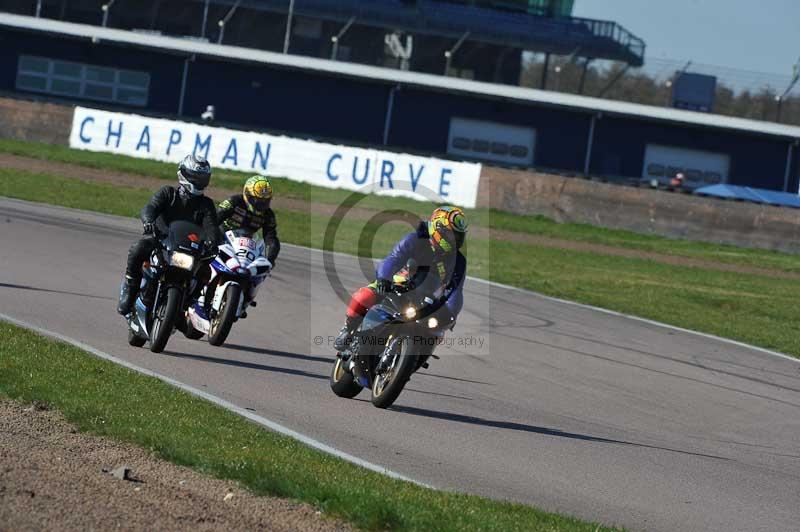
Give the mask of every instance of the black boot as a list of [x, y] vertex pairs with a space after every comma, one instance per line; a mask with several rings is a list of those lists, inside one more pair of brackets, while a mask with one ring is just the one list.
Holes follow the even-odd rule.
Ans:
[[119, 297], [119, 301], [117, 310], [119, 314], [126, 316], [131, 313], [135, 301], [139, 290], [140, 280], [133, 279], [129, 276], [126, 276], [125, 280], [122, 284]]
[[351, 317], [347, 317], [346, 322], [334, 342], [334, 347], [338, 352], [342, 352], [346, 350], [352, 345], [353, 335], [360, 325], [364, 318], [360, 317], [353, 318]]

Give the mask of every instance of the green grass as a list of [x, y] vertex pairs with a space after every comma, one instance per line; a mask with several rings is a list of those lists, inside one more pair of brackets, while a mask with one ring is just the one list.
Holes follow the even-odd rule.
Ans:
[[364, 529], [423, 530], [465, 530], [593, 531], [610, 529], [516, 504], [494, 501], [474, 496], [431, 490], [371, 472], [310, 448], [290, 438], [265, 430], [241, 417], [159, 381], [90, 355], [70, 345], [44, 338], [25, 329], [0, 321], [0, 394], [28, 403], [43, 403], [59, 410], [82, 431], [140, 445], [164, 459], [218, 477], [237, 481], [257, 494], [278, 496], [311, 503], [329, 515], [340, 517]]
[[[599, 228], [587, 224], [559, 223], [542, 216], [522, 216], [490, 209], [469, 209], [468, 215], [474, 226], [575, 241], [591, 243], [732, 264], [746, 265], [800, 273], [800, 254], [793, 254], [673, 239], [621, 230]], [[103, 153], [74, 150], [66, 147], [0, 138], [0, 152], [8, 153], [50, 161], [70, 163], [89, 167], [152, 177], [162, 177], [168, 180], [174, 180], [174, 164]], [[333, 190], [275, 177], [274, 185], [278, 196], [325, 204], [340, 204], [354, 194], [341, 190]], [[402, 209], [423, 215], [431, 210], [430, 204], [407, 199], [356, 195], [359, 207], [381, 210], [388, 209]], [[218, 187], [234, 190], [239, 188], [249, 174], [219, 170], [212, 181]]]
[[[648, 318], [678, 326], [713, 334], [800, 356], [800, 338], [795, 331], [800, 318], [800, 282], [763, 276], [668, 265], [645, 260], [511, 243], [497, 240], [485, 241], [473, 238], [468, 241], [469, 274], [559, 297]], [[0, 169], [0, 195], [126, 216], [136, 216], [140, 207], [150, 195], [150, 191]], [[377, 233], [373, 245], [368, 247], [360, 238], [366, 229], [363, 221], [343, 219], [332, 248], [336, 251], [364, 256], [382, 257], [408, 228], [398, 224], [370, 228]], [[280, 235], [285, 242], [321, 248], [330, 218], [293, 211], [277, 211]], [[46, 179], [52, 186], [39, 186]]]

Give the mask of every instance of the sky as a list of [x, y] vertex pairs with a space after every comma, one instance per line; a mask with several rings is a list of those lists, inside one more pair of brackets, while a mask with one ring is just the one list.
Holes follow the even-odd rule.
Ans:
[[573, 16], [610, 20], [614, 20], [645, 41], [647, 46], [646, 58], [680, 60], [774, 74], [791, 77], [792, 67], [800, 57], [800, 0], [575, 0]]

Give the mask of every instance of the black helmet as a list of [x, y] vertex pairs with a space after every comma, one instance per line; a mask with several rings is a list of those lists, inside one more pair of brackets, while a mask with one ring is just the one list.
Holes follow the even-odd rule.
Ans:
[[202, 195], [205, 188], [209, 185], [212, 172], [209, 162], [203, 157], [190, 154], [185, 157], [180, 163], [178, 172], [179, 182], [190, 194], [197, 195]]

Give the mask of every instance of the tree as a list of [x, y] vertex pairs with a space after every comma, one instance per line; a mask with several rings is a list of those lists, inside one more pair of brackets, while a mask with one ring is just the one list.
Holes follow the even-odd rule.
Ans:
[[[598, 66], [590, 65], [586, 73], [583, 94], [589, 96], [597, 96], [614, 80], [619, 77], [603, 95], [604, 98], [648, 105], [663, 106], [669, 105], [671, 89], [666, 80], [657, 79], [649, 74], [638, 70], [631, 70], [624, 73], [625, 65], [621, 63], [613, 63], [609, 66]], [[718, 80], [715, 103], [713, 112], [717, 114], [767, 121], [776, 121], [778, 112], [777, 91], [772, 87], [766, 86], [754, 93], [749, 90], [737, 92], [725, 83]], [[551, 60], [545, 89], [568, 93], [577, 93], [583, 68], [582, 60], [570, 62], [566, 58], [560, 57]], [[544, 63], [537, 58], [524, 61], [521, 76], [521, 85], [539, 89]], [[781, 123], [800, 125], [800, 96], [789, 96], [782, 102]]]

